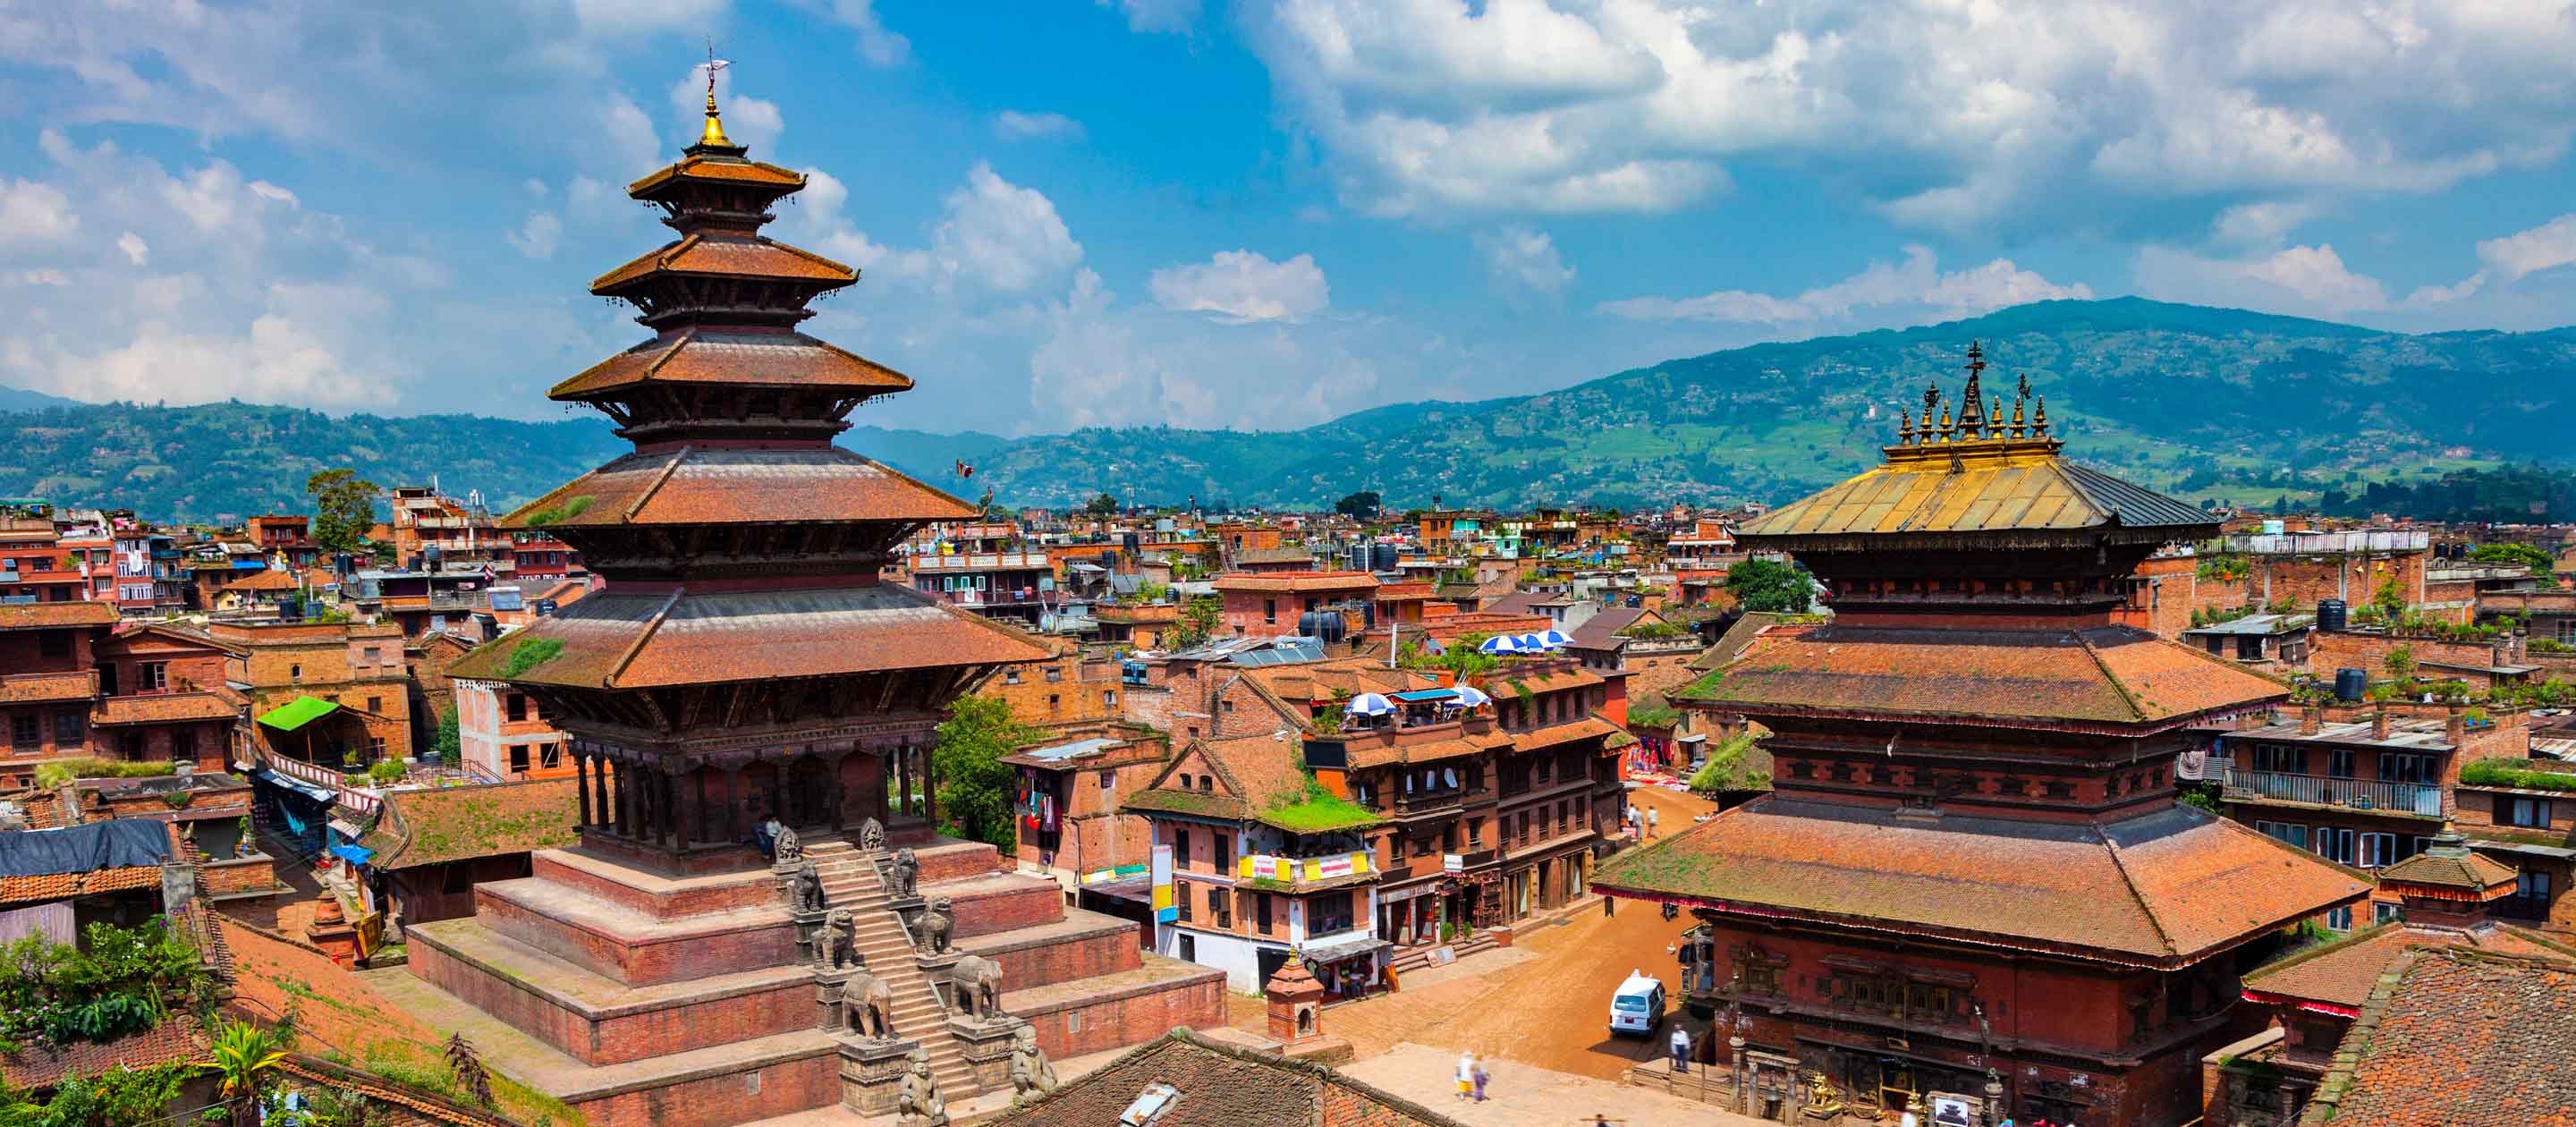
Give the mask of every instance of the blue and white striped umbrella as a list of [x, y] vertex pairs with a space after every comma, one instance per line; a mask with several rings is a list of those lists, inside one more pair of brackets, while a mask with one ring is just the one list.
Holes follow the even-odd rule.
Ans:
[[1523, 652], [1540, 652], [1548, 649], [1549, 645], [1541, 634], [1534, 633], [1517, 636], [1515, 640]]
[[1552, 628], [1539, 635], [1548, 647], [1560, 647], [1571, 643], [1570, 636], [1558, 630]]
[[1372, 717], [1392, 714], [1395, 710], [1395, 705], [1387, 696], [1375, 693], [1365, 693], [1353, 697], [1346, 705], [1346, 714], [1358, 716]]
[[1522, 642], [1513, 636], [1498, 635], [1482, 641], [1478, 648], [1479, 652], [1490, 655], [1510, 654], [1523, 652]]
[[1461, 708], [1472, 708], [1491, 703], [1491, 697], [1474, 687], [1461, 685], [1457, 690], [1456, 704]]

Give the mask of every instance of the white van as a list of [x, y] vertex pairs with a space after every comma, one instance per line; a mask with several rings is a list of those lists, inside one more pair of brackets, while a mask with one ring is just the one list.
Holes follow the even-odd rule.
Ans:
[[1666, 997], [1664, 985], [1658, 978], [1644, 975], [1640, 969], [1633, 971], [1619, 986], [1612, 999], [1609, 1026], [1612, 1035], [1633, 1034], [1647, 1037], [1658, 1027], [1664, 1015]]

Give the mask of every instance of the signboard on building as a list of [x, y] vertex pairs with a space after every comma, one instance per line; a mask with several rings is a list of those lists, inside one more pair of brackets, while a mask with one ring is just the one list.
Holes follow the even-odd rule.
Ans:
[[1157, 924], [1177, 922], [1178, 916], [1173, 877], [1173, 854], [1171, 845], [1155, 845], [1152, 849], [1150, 865], [1152, 905]]
[[1463, 873], [1465, 869], [1463, 854], [1443, 854], [1443, 872], [1449, 874], [1456, 874]]

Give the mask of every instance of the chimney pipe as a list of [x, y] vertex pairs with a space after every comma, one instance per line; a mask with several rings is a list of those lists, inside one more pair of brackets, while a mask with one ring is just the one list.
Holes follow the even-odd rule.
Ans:
[[2312, 701], [2303, 707], [2300, 732], [2304, 735], [2315, 735], [2321, 730], [2323, 714], [2323, 706]]
[[2386, 740], [2391, 735], [2391, 719], [2387, 708], [2383, 707], [2372, 714], [2372, 738], [2376, 740]]

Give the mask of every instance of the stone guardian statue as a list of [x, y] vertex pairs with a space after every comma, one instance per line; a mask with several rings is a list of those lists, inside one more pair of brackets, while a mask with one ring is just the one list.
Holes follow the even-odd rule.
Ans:
[[1059, 1082], [1055, 1069], [1038, 1045], [1036, 1029], [1024, 1025], [1016, 1032], [1008, 1064], [1008, 1074], [1013, 1090], [1013, 1105], [1017, 1105], [1043, 1098], [1057, 1087]]

